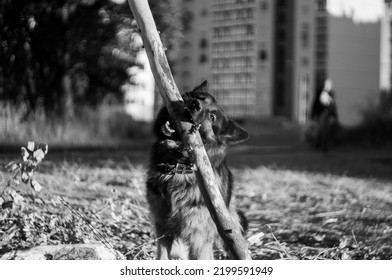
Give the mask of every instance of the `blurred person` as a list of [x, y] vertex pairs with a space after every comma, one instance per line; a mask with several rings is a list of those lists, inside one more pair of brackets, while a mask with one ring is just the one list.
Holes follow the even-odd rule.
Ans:
[[333, 84], [331, 79], [327, 79], [324, 83], [324, 86], [316, 91], [316, 96], [312, 108], [311, 114], [311, 118], [315, 124], [316, 123], [318, 128], [315, 137], [315, 142], [316, 148], [322, 148], [322, 150], [326, 152], [328, 149], [329, 144], [332, 139], [335, 138], [338, 125], [338, 116], [335, 95], [333, 88]]
[[332, 81], [331, 79], [327, 79], [324, 84], [324, 85], [321, 89], [320, 86], [316, 92], [316, 96], [312, 107], [311, 118], [313, 120], [317, 120], [326, 108], [329, 112], [330, 116], [333, 116], [337, 121], [338, 117], [335, 97], [335, 93], [332, 87], [333, 87]]

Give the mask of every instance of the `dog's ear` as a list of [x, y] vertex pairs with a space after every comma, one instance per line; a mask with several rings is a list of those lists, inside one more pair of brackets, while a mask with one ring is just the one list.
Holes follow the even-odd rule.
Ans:
[[228, 121], [225, 128], [222, 132], [220, 136], [221, 139], [229, 145], [231, 145], [243, 142], [249, 139], [250, 135], [249, 134], [245, 129], [241, 128], [238, 124], [231, 120], [228, 120]]
[[193, 89], [192, 92], [207, 92], [208, 90], [208, 81], [206, 80], [198, 86]]

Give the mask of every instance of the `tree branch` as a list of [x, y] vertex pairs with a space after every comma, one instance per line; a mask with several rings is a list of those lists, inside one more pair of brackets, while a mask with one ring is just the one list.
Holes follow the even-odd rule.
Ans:
[[175, 122], [178, 130], [186, 147], [190, 147], [193, 158], [198, 169], [197, 173], [200, 184], [200, 188], [207, 206], [221, 236], [225, 243], [233, 259], [251, 259], [247, 244], [242, 235], [240, 229], [236, 227], [230, 215], [221, 195], [215, 180], [215, 176], [210, 163], [199, 133], [188, 133], [193, 124], [181, 120], [181, 112], [184, 106], [181, 95], [175, 83], [165, 54], [165, 50], [162, 44], [153, 18], [147, 0], [128, 0], [131, 9], [141, 31], [141, 35], [155, 80], [159, 90], [171, 117]]

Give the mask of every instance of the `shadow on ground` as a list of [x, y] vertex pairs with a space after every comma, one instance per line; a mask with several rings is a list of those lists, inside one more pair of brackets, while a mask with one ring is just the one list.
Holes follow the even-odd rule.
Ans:
[[249, 142], [231, 148], [229, 154], [229, 162], [232, 166], [240, 168], [245, 167], [255, 168], [261, 166], [266, 166], [281, 169], [322, 173], [327, 174], [351, 176], [361, 178], [374, 178], [386, 180], [392, 180], [392, 148], [380, 147], [363, 147], [346, 145], [333, 145], [327, 153], [315, 149], [303, 140], [302, 128], [295, 124], [280, 121], [257, 124], [251, 123], [246, 126], [253, 137]]

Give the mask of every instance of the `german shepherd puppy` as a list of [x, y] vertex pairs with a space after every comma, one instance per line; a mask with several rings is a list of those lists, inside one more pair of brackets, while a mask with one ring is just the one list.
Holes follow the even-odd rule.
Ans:
[[[156, 232], [157, 237], [158, 259], [213, 259], [213, 247], [219, 235], [199, 189], [199, 184], [195, 172], [195, 167], [174, 126], [174, 122], [170, 118], [167, 110], [164, 106], [158, 114], [154, 127], [154, 132], [156, 140], [152, 147], [149, 171], [147, 177], [147, 198]], [[207, 80], [193, 90], [183, 95], [188, 118], [197, 126], [215, 174], [216, 181], [226, 205], [236, 224], [244, 233], [246, 226], [246, 220], [242, 212], [237, 211], [233, 191], [233, 177], [226, 163], [226, 153], [229, 145], [243, 142], [249, 138], [249, 134], [226, 116], [212, 95], [206, 92]]]

